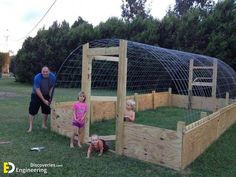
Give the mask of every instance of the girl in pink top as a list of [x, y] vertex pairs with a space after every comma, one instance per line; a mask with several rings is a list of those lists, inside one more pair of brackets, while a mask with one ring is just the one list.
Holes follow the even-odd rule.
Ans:
[[87, 110], [87, 104], [85, 103], [86, 99], [86, 96], [84, 92], [80, 92], [78, 97], [78, 101], [74, 103], [72, 108], [73, 112], [73, 116], [72, 121], [73, 131], [70, 142], [70, 147], [73, 148], [74, 146], [74, 138], [77, 134], [78, 136], [78, 146], [81, 147], [81, 141], [80, 137], [81, 133], [81, 129], [84, 128], [86, 116]]

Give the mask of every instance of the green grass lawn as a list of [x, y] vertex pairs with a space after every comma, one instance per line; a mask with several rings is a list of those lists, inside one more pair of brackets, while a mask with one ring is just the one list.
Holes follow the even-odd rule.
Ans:
[[[15, 173], [7, 175], [2, 174], [2, 162], [13, 162], [17, 168], [30, 168], [30, 163], [43, 164], [51, 163], [53, 164], [62, 165], [62, 167], [54, 168], [47, 168], [48, 176], [51, 177], [136, 177], [176, 177], [180, 176], [191, 177], [214, 177], [218, 176], [225, 177], [232, 177], [236, 176], [236, 125], [233, 126], [225, 133], [211, 146], [193, 163], [185, 170], [181, 172], [177, 172], [160, 166], [121, 156], [109, 152], [98, 158], [97, 154], [92, 154], [91, 159], [86, 159], [86, 154], [87, 146], [80, 148], [69, 149], [69, 139], [56, 134], [48, 130], [41, 129], [41, 122], [42, 118], [41, 114], [37, 114], [34, 124], [34, 128], [31, 134], [26, 133], [28, 125], [28, 106], [30, 98], [31, 86], [17, 83], [12, 80], [0, 80], [0, 141], [10, 141], [10, 143], [0, 145], [0, 176], [30, 176], [45, 176], [45, 173], [29, 173], [27, 174]], [[161, 122], [154, 122], [159, 126], [161, 123], [163, 115], [170, 114], [177, 116], [179, 114], [185, 114], [182, 109], [174, 108], [167, 112], [168, 108], [161, 108], [156, 110], [137, 113], [136, 119], [137, 123], [149, 124], [152, 120], [142, 119], [148, 117], [154, 118]], [[75, 100], [78, 89], [73, 89], [69, 92], [63, 89], [57, 89], [55, 98], [59, 100]], [[114, 133], [114, 122], [111, 121], [103, 125], [108, 135]], [[29, 149], [35, 146], [43, 146], [46, 148], [41, 152], [33, 152]], [[176, 129], [176, 123], [170, 118], [167, 123], [170, 129]], [[99, 133], [103, 128], [94, 124], [91, 128], [94, 132]], [[159, 118], [155, 112], [159, 112]]]
[[[183, 108], [171, 107], [160, 107], [160, 108], [153, 110], [149, 110], [138, 112], [137, 111], [136, 116], [135, 123], [140, 124], [158, 127], [172, 130], [176, 130], [177, 128], [177, 123], [178, 121], [182, 121], [184, 122], [189, 113], [187, 112], [189, 111]], [[100, 122], [96, 122], [91, 125], [90, 128], [90, 134], [94, 134], [95, 133], [101, 135], [111, 135], [115, 134], [115, 127], [116, 127], [115, 123], [116, 123], [114, 119], [110, 119], [112, 120], [105, 120]], [[192, 113], [195, 117], [195, 119], [199, 119], [201, 110], [193, 110]]]

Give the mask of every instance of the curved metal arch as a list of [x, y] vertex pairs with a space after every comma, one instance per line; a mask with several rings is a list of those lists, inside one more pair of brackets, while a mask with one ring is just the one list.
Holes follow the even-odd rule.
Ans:
[[[188, 80], [189, 64], [190, 59], [194, 59], [195, 63], [200, 66], [205, 66], [209, 65], [213, 63], [214, 58], [212, 57], [185, 52], [174, 50], [157, 47], [130, 41], [128, 41], [128, 47], [127, 51], [128, 59], [128, 73], [130, 74], [128, 82], [127, 88], [136, 90], [138, 86], [135, 86], [135, 82], [132, 83], [132, 81], [138, 78], [143, 79], [142, 76], [143, 74], [146, 79], [154, 79], [147, 81], [141, 80], [143, 83], [142, 87], [140, 91], [144, 92], [148, 90], [148, 83], [154, 83], [162, 84], [160, 79], [166, 78], [166, 82], [169, 82], [169, 85], [174, 84], [176, 90], [178, 94], [187, 94], [187, 90], [186, 88]], [[222, 97], [226, 92], [230, 92], [231, 97], [235, 96], [236, 88], [236, 73], [226, 64], [218, 59], [218, 67], [219, 73], [217, 79], [217, 96]], [[59, 77], [65, 74], [65, 69], [67, 73], [67, 77], [63, 77], [65, 83], [73, 82], [80, 83], [80, 77], [74, 77], [69, 76], [75, 74], [73, 69], [76, 69], [80, 70], [81, 64], [80, 64], [82, 57], [82, 46], [78, 46], [77, 48], [72, 51], [61, 66], [58, 72]], [[102, 40], [95, 40], [90, 43], [90, 47], [102, 47], [119, 46], [119, 39], [104, 39]], [[200, 95], [205, 96], [209, 95], [209, 90], [195, 88], [196, 94]], [[210, 71], [204, 71], [198, 74], [200, 76], [205, 76], [210, 74]], [[103, 63], [103, 67], [112, 67], [111, 63], [107, 62]], [[160, 72], [158, 71], [152, 71], [155, 69], [153, 65], [159, 69], [163, 67]], [[98, 75], [102, 71], [97, 70], [92, 74]], [[137, 72], [135, 72], [136, 69], [143, 70], [138, 72], [139, 76], [136, 76]], [[63, 82], [60, 78], [58, 81], [58, 85]], [[156, 77], [150, 74], [155, 74], [160, 77]], [[158, 86], [157, 88], [151, 88], [154, 90], [158, 90]], [[220, 85], [222, 81], [225, 85]], [[135, 67], [134, 64], [140, 65]], [[92, 86], [96, 88], [96, 85]], [[78, 61], [75, 60], [76, 57]], [[164, 84], [168, 85], [167, 83]]]

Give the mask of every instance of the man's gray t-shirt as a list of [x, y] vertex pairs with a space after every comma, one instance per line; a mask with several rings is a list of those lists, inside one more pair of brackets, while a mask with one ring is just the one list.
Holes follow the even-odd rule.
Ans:
[[50, 89], [54, 87], [55, 86], [56, 78], [54, 74], [50, 72], [48, 78], [44, 78], [41, 73], [38, 73], [34, 78], [34, 82], [32, 92], [32, 94], [36, 94], [36, 89], [40, 89], [41, 93], [44, 95], [49, 95], [49, 93]]
[[49, 95], [50, 88], [49, 85], [49, 78], [42, 78], [41, 82], [40, 89], [43, 95]]

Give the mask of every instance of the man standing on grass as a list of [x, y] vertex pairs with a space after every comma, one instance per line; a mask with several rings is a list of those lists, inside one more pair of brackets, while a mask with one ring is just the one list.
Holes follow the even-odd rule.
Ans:
[[28, 132], [31, 132], [33, 127], [33, 123], [34, 117], [38, 112], [38, 111], [41, 106], [41, 110], [43, 115], [42, 128], [46, 129], [48, 127], [46, 126], [48, 115], [50, 114], [51, 108], [50, 110], [50, 105], [54, 87], [55, 87], [56, 80], [56, 76], [52, 73], [50, 72], [48, 67], [46, 66], [44, 66], [41, 71], [41, 73], [38, 73], [34, 78], [33, 88], [31, 96], [31, 99], [29, 107], [29, 127]]

